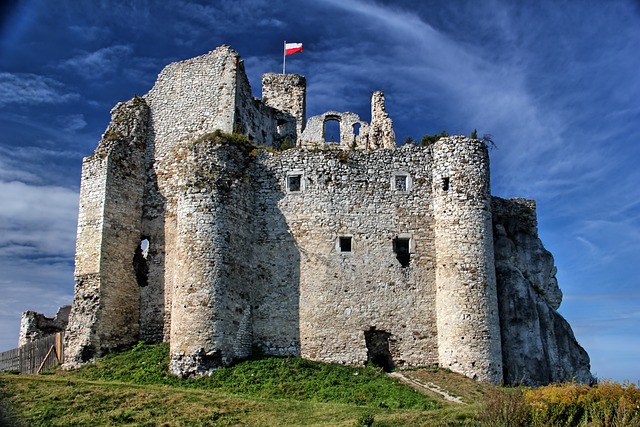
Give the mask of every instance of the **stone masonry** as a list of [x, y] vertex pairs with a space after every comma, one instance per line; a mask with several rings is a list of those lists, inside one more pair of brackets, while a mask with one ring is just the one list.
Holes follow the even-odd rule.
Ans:
[[[388, 370], [437, 364], [481, 381], [534, 384], [573, 379], [590, 382], [589, 358], [576, 341], [568, 324], [556, 311], [561, 299], [552, 259], [537, 237], [534, 201], [504, 200], [490, 196], [488, 151], [483, 141], [460, 137], [443, 138], [430, 147], [407, 145], [397, 148], [391, 119], [385, 110], [383, 92], [372, 93], [370, 124], [351, 112], [330, 112], [306, 119], [306, 79], [296, 75], [265, 74], [262, 100], [254, 98], [239, 55], [226, 45], [207, 54], [165, 67], [149, 94], [115, 106], [110, 124], [93, 155], [84, 159], [76, 256], [76, 289], [67, 332], [66, 367], [74, 367], [141, 340], [170, 343], [170, 372], [183, 377], [200, 375], [248, 356], [256, 346], [268, 355], [291, 356], [355, 365], [374, 363]], [[329, 121], [339, 122], [340, 141], [327, 141], [326, 126]]]

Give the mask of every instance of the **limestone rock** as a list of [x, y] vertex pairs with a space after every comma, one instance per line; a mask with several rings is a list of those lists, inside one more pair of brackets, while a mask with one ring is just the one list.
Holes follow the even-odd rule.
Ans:
[[501, 329], [504, 378], [506, 384], [539, 385], [573, 380], [587, 384], [594, 380], [590, 372], [589, 358], [585, 350], [578, 344], [568, 323], [556, 310], [560, 304], [562, 296], [557, 284], [552, 256], [543, 246], [537, 235], [534, 201], [519, 199], [504, 200], [494, 197], [492, 205], [493, 209], [494, 240], [496, 271]]

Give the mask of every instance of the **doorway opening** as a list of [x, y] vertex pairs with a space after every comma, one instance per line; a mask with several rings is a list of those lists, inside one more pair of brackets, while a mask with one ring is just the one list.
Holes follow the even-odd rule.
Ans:
[[385, 331], [379, 330], [381, 331], [376, 330], [375, 327], [371, 327], [370, 330], [364, 332], [367, 351], [367, 364], [371, 364], [382, 368], [386, 372], [391, 372], [394, 367], [389, 346], [389, 338], [391, 334]]

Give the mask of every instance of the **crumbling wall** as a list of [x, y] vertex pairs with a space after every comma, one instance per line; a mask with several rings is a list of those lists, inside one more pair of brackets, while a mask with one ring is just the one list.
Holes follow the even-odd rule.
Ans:
[[510, 384], [544, 385], [553, 382], [575, 381], [583, 383], [592, 383], [589, 357], [582, 347], [578, 344], [568, 323], [556, 310], [560, 304], [562, 296], [555, 277], [556, 270], [552, 256], [543, 246], [537, 234], [537, 226], [535, 201], [522, 199], [504, 199], [493, 197], [492, 202], [495, 255], [504, 366], [504, 382]]
[[68, 323], [69, 314], [71, 309], [71, 305], [66, 305], [59, 308], [55, 316], [52, 318], [47, 317], [40, 313], [33, 311], [26, 311], [22, 313], [21, 320], [18, 347], [22, 346], [29, 342], [60, 332], [64, 332]]
[[[320, 115], [309, 118], [307, 125], [300, 139], [300, 147], [314, 149], [332, 146], [346, 150], [360, 149], [361, 150], [368, 148], [369, 126], [366, 122], [362, 121], [357, 114], [349, 112], [342, 113], [334, 111], [330, 111]], [[339, 123], [339, 135], [326, 135], [326, 124], [331, 121], [335, 121]], [[356, 136], [356, 126], [361, 126]]]
[[369, 132], [368, 148], [373, 149], [383, 148], [388, 149], [395, 148], [396, 144], [392, 121], [387, 112], [386, 111], [384, 93], [380, 91], [376, 91], [372, 93], [371, 100], [371, 120]]
[[146, 175], [144, 165], [144, 157], [149, 111], [144, 99], [136, 97], [130, 101], [118, 104], [112, 111], [112, 120], [93, 155], [84, 159], [83, 164], [75, 264], [75, 286], [74, 300], [65, 337], [66, 342], [65, 363], [69, 368], [135, 342], [139, 336], [139, 312], [140, 288], [134, 269], [134, 258], [141, 241], [142, 199]]
[[[291, 145], [295, 145], [299, 137], [305, 129], [306, 123], [306, 81], [305, 77], [295, 74], [286, 74], [264, 73], [262, 80], [262, 103], [275, 109], [287, 115], [288, 117], [281, 117], [278, 126], [282, 126], [278, 130], [278, 134], [283, 138], [289, 137]], [[289, 124], [289, 118], [293, 119], [294, 127], [292, 130]]]
[[224, 45], [208, 53], [188, 60], [172, 63], [165, 67], [159, 75], [154, 86], [144, 97], [150, 108], [150, 124], [147, 136], [147, 149], [145, 155], [147, 178], [144, 191], [143, 234], [149, 241], [149, 249], [146, 260], [148, 268], [146, 287], [142, 288], [141, 313], [141, 336], [151, 341], [168, 340], [170, 336], [173, 280], [175, 276], [177, 253], [177, 217], [176, 204], [180, 193], [181, 183], [176, 174], [180, 167], [179, 162], [173, 155], [177, 147], [187, 144], [198, 136], [219, 129], [229, 133], [233, 132], [235, 121], [239, 55], [228, 46]]
[[496, 383], [502, 383], [502, 364], [501, 341], [494, 262], [488, 152], [483, 142], [462, 137], [441, 138], [433, 146], [433, 172], [432, 191], [435, 222], [436, 280], [437, 291], [436, 306], [437, 313], [439, 362], [441, 366], [482, 381]]

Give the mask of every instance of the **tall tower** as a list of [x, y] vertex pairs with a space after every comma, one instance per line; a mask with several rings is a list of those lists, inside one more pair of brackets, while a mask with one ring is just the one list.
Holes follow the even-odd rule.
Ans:
[[501, 346], [493, 245], [491, 203], [488, 152], [484, 142], [463, 137], [450, 137], [438, 140], [433, 147], [433, 176], [432, 185], [436, 256], [436, 306], [439, 362], [441, 366], [485, 382], [501, 383], [503, 378]]
[[306, 77], [295, 74], [285, 74], [267, 73], [263, 75], [262, 84], [262, 98], [264, 104], [291, 115], [296, 120], [296, 132], [295, 139], [300, 136], [306, 125]]
[[66, 333], [65, 363], [67, 367], [74, 367], [114, 350], [126, 347], [136, 342], [139, 335], [139, 308], [141, 283], [138, 282], [134, 265], [135, 255], [141, 244], [142, 201], [145, 181], [144, 157], [150, 110], [142, 98], [137, 97], [127, 102], [118, 104], [112, 111], [112, 120], [93, 155], [85, 158], [83, 162], [75, 263], [75, 285], [74, 300]]

